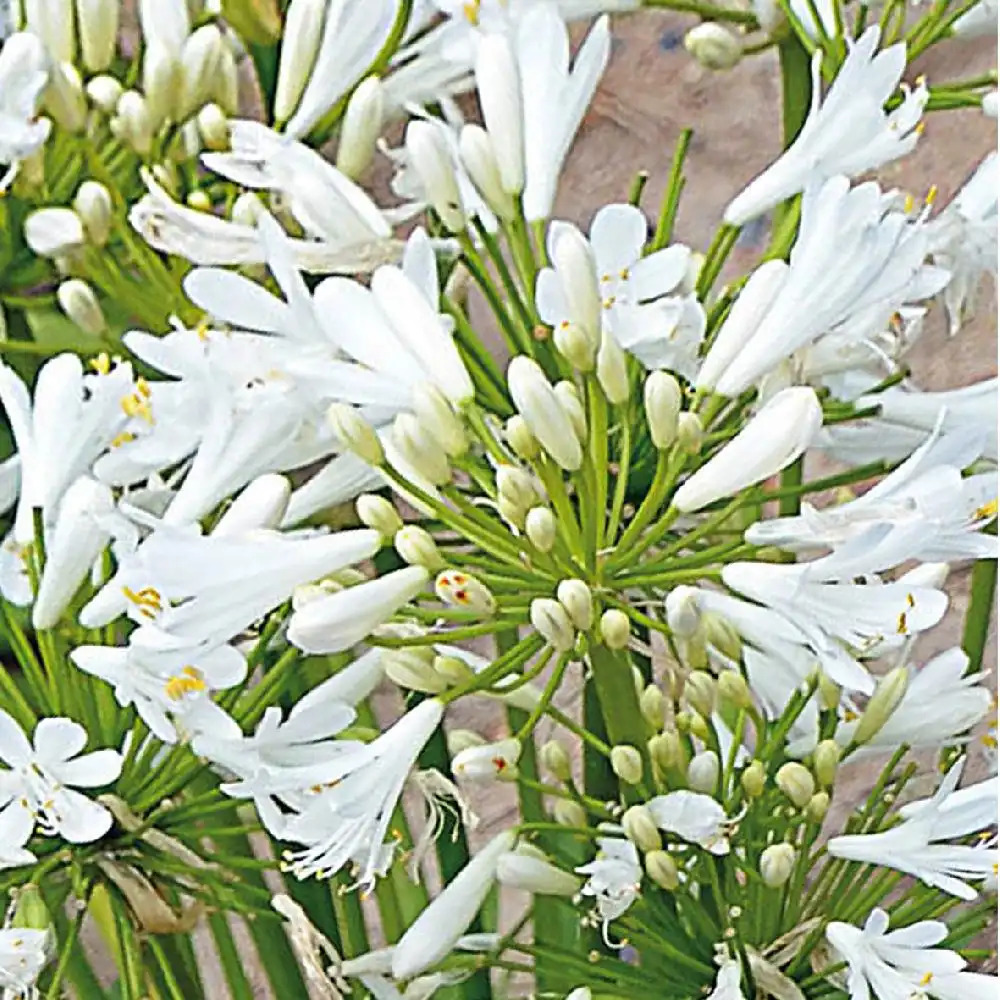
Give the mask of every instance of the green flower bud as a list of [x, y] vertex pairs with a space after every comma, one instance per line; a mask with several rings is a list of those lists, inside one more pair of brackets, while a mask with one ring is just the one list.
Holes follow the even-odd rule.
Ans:
[[743, 790], [749, 798], [757, 798], [762, 795], [766, 785], [767, 777], [767, 772], [761, 761], [753, 760], [743, 772], [740, 779]]
[[624, 403], [629, 398], [630, 388], [625, 353], [613, 335], [605, 331], [601, 335], [601, 341], [596, 360], [596, 368], [598, 381], [608, 401], [616, 405]]
[[35, 930], [45, 930], [52, 926], [51, 916], [38, 887], [34, 883], [30, 883], [15, 892], [14, 897], [16, 901], [10, 924], [11, 927]]
[[589, 372], [594, 368], [595, 352], [595, 346], [591, 339], [583, 329], [574, 323], [564, 322], [556, 326], [553, 335], [553, 343], [559, 352], [573, 368], [581, 372]]
[[817, 693], [821, 708], [827, 711], [834, 710], [839, 706], [841, 698], [841, 688], [836, 684], [824, 673], [820, 671]]
[[557, 598], [566, 610], [575, 627], [583, 632], [589, 629], [592, 623], [593, 615], [593, 600], [591, 590], [581, 579], [567, 579], [561, 581], [557, 587]]
[[525, 532], [530, 542], [541, 552], [547, 553], [553, 548], [557, 535], [557, 523], [554, 515], [548, 507], [536, 506], [529, 510], [525, 519]]
[[396, 416], [391, 429], [392, 444], [404, 461], [419, 475], [435, 486], [440, 486], [450, 482], [452, 474], [448, 456], [435, 435], [412, 413], [401, 413]]
[[813, 754], [813, 770], [821, 786], [828, 788], [833, 785], [841, 754], [840, 746], [832, 739], [827, 739], [818, 744]]
[[393, 504], [385, 498], [375, 494], [361, 494], [355, 502], [355, 507], [359, 520], [367, 527], [379, 532], [384, 541], [391, 540], [403, 526], [403, 522]]
[[541, 502], [541, 497], [533, 477], [527, 472], [519, 467], [512, 465], [500, 465], [496, 472], [496, 482], [498, 494], [526, 510], [533, 507]]
[[92, 288], [83, 280], [74, 278], [63, 281], [57, 289], [56, 298], [64, 313], [83, 331], [97, 337], [107, 329], [107, 323], [100, 305]]
[[809, 820], [815, 823], [821, 823], [825, 817], [829, 809], [830, 803], [830, 797], [828, 793], [824, 791], [820, 791], [813, 795], [810, 799], [805, 808], [805, 813]]
[[531, 461], [537, 458], [541, 452], [541, 445], [522, 416], [517, 414], [509, 418], [505, 426], [505, 437], [515, 455], [525, 461]]
[[412, 398], [414, 413], [421, 424], [437, 442], [449, 458], [460, 458], [468, 450], [469, 440], [462, 422], [456, 414], [449, 401], [437, 386], [425, 381], [414, 388]]
[[644, 400], [646, 417], [653, 445], [659, 450], [669, 448], [677, 438], [679, 416], [681, 408], [681, 390], [676, 378], [666, 371], [658, 370], [648, 374], [644, 387]]
[[386, 650], [381, 659], [382, 667], [387, 677], [400, 687], [428, 694], [439, 694], [448, 688], [448, 683], [433, 667], [434, 652], [428, 647]]
[[464, 660], [456, 656], [450, 656], [436, 655], [433, 660], [433, 670], [450, 685], [463, 683], [471, 679], [475, 672]]
[[662, 730], [665, 719], [666, 707], [666, 699], [663, 693], [657, 685], [651, 684], [645, 687], [640, 696], [639, 700], [641, 713], [646, 721], [655, 731]]
[[446, 564], [432, 536], [423, 528], [413, 524], [405, 525], [396, 532], [392, 542], [400, 557], [409, 565], [421, 566], [433, 573], [440, 571]]
[[199, 134], [206, 149], [214, 151], [223, 151], [228, 149], [230, 145], [229, 123], [225, 114], [217, 104], [211, 102], [204, 105], [197, 114], [196, 121]]
[[186, 199], [188, 207], [200, 212], [211, 213], [212, 209], [212, 205], [211, 198], [204, 190], [198, 189], [189, 193]]
[[899, 705], [905, 695], [909, 681], [909, 675], [906, 667], [898, 667], [885, 675], [880, 679], [860, 719], [853, 735], [853, 741], [861, 746], [873, 739], [888, 721]]
[[502, 518], [508, 523], [520, 530], [524, 530], [526, 522], [526, 517], [528, 512], [526, 508], [521, 506], [504, 495], [499, 495], [497, 502], [497, 508]]
[[674, 891], [681, 885], [677, 865], [669, 853], [660, 849], [647, 852], [644, 858], [644, 866], [647, 876], [659, 887], [670, 892]]
[[701, 450], [704, 439], [704, 429], [699, 417], [694, 412], [683, 412], [678, 419], [677, 440], [682, 450], [688, 454], [697, 455]]
[[711, 717], [715, 709], [716, 697], [716, 685], [712, 677], [708, 673], [697, 671], [689, 675], [685, 683], [684, 695], [688, 703], [702, 716], [707, 719]]
[[760, 863], [760, 873], [765, 884], [771, 888], [777, 888], [785, 884], [789, 879], [794, 869], [797, 858], [797, 853], [792, 845], [785, 843], [771, 845], [765, 849], [761, 856]]
[[717, 690], [719, 699], [733, 706], [737, 709], [750, 709], [753, 704], [752, 696], [746, 681], [737, 670], [726, 670], [721, 673], [717, 683]]
[[625, 811], [622, 817], [621, 822], [625, 835], [639, 850], [645, 852], [661, 848], [661, 838], [659, 830], [648, 808], [643, 805], [634, 805]]
[[778, 771], [775, 777], [776, 783], [789, 800], [800, 809], [805, 807], [815, 791], [815, 780], [807, 768], [797, 762], [790, 762], [783, 765]]
[[600, 631], [602, 640], [609, 649], [618, 650], [626, 648], [630, 639], [630, 623], [627, 615], [619, 609], [608, 609], [602, 615], [600, 621]]
[[729, 621], [717, 614], [710, 612], [703, 615], [703, 626], [707, 643], [731, 660], [738, 663], [742, 656], [742, 638]]
[[703, 716], [693, 711], [683, 711], [676, 714], [676, 724], [679, 732], [693, 735], [704, 742], [708, 739], [709, 733], [707, 722]]
[[571, 777], [571, 762], [568, 752], [559, 740], [553, 739], [548, 741], [541, 747], [540, 756], [543, 767], [560, 781], [569, 781]]
[[558, 799], [553, 806], [552, 813], [553, 820], [561, 825], [573, 827], [587, 827], [587, 814], [583, 806], [577, 802], [566, 799]]
[[687, 780], [691, 789], [706, 794], [713, 794], [716, 788], [720, 772], [720, 762], [716, 752], [707, 750], [699, 753], [692, 759], [687, 768]]
[[699, 64], [711, 70], [728, 70], [736, 66], [742, 58], [743, 50], [741, 43], [734, 35], [719, 23], [707, 21], [689, 30], [684, 39], [684, 47]]
[[625, 744], [613, 746], [610, 756], [611, 765], [614, 772], [620, 779], [631, 785], [636, 785], [642, 780], [643, 772], [643, 763], [641, 754], [635, 747]]
[[677, 733], [671, 729], [654, 736], [648, 741], [647, 745], [651, 759], [660, 770], [665, 772], [676, 767], [680, 764], [682, 757], [681, 743]]
[[371, 424], [363, 418], [355, 407], [340, 403], [334, 403], [327, 409], [327, 418], [336, 436], [344, 448], [357, 456], [369, 465], [378, 466], [383, 464], [385, 457], [381, 444]]
[[588, 431], [586, 417], [579, 394], [575, 385], [571, 382], [564, 380], [554, 385], [554, 390], [561, 405], [568, 417], [578, 440], [582, 443], [588, 439]]

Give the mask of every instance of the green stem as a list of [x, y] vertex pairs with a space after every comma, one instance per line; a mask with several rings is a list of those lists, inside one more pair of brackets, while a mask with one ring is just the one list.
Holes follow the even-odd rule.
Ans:
[[682, 171], [684, 162], [693, 133], [689, 127], [681, 131], [677, 141], [654, 236], [649, 248], [651, 253], [666, 246], [671, 238], [681, 193], [685, 183]]
[[[971, 594], [963, 631], [962, 647], [970, 659], [966, 673], [976, 673], [980, 671], [988, 637], [990, 624], [995, 604], [997, 573], [997, 561], [993, 559], [984, 559], [976, 562], [972, 572]], [[995, 520], [985, 529], [985, 533], [997, 535], [997, 521]]]

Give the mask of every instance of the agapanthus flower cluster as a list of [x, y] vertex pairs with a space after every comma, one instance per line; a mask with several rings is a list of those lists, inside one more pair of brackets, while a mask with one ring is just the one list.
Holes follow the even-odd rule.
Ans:
[[[197, 1000], [218, 990], [249, 998], [258, 971], [275, 997], [489, 997], [956, 1000], [996, 995], [982, 943], [997, 889], [995, 706], [985, 659], [994, 600], [997, 508], [997, 378], [926, 392], [909, 372], [913, 348], [934, 327], [962, 339], [997, 259], [997, 156], [976, 163], [950, 203], [892, 188], [878, 172], [918, 147], [928, 115], [971, 106], [995, 117], [995, 75], [930, 82], [911, 71], [918, 54], [996, 25], [991, 0], [918, 9], [815, 3], [646, 2], [697, 17], [684, 46], [699, 66], [719, 72], [770, 48], [781, 54], [785, 152], [730, 200], [708, 245], [681, 243], [677, 221], [691, 131], [658, 166], [667, 181], [658, 211], [643, 203], [645, 172], [616, 203], [588, 206], [584, 226], [560, 217], [559, 181], [613, 52], [614, 15], [636, 14], [640, 0], [289, 0], [138, 0], [136, 24], [120, 0], [22, 0], [0, 49], [0, 146], [6, 339], [0, 341], [0, 398], [12, 447], [0, 467], [0, 887], [2, 999], [74, 996]], [[770, 244], [740, 275], [732, 262], [741, 226], [770, 218]], [[954, 612], [957, 577], [969, 579], [962, 643], [922, 643]], [[869, 774], [860, 800], [845, 779]], [[390, 189], [371, 180], [380, 160]]]

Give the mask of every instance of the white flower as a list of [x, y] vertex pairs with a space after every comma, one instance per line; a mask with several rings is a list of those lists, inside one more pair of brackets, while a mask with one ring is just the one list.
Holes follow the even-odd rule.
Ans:
[[572, 897], [580, 889], [580, 880], [573, 875], [549, 861], [543, 852], [528, 842], [520, 842], [515, 849], [502, 854], [497, 864], [497, 880], [502, 885], [537, 894], [565, 896]]
[[741, 431], [677, 489], [671, 505], [684, 512], [697, 511], [716, 500], [735, 494], [747, 487], [770, 477], [796, 460], [809, 446], [822, 424], [822, 409], [814, 391], [807, 387], [796, 386], [783, 390], [769, 400]]
[[873, 181], [851, 188], [845, 176], [835, 176], [805, 188], [798, 239], [793, 246], [788, 265], [770, 261], [759, 269], [768, 275], [749, 285], [743, 294], [751, 296], [752, 306], [733, 313], [722, 327], [700, 369], [695, 384], [727, 396], [737, 396], [780, 363], [825, 335], [842, 344], [859, 344], [884, 330], [892, 317], [905, 303], [927, 298], [943, 288], [949, 273], [924, 263], [931, 242], [923, 215], [911, 220], [907, 214], [895, 210], [896, 194], [884, 194]]
[[992, 781], [984, 794], [955, 791], [965, 762], [963, 758], [952, 766], [933, 797], [913, 806], [902, 823], [878, 833], [845, 835], [831, 838], [827, 851], [833, 856], [857, 862], [880, 865], [906, 873], [943, 892], [967, 900], [975, 899], [977, 894], [967, 881], [982, 881], [996, 876], [997, 851], [993, 848], [943, 842], [987, 829], [996, 823], [996, 790]]
[[176, 58], [180, 58], [184, 44], [192, 30], [186, 0], [139, 0], [139, 20], [146, 46], [154, 44], [161, 45]]
[[107, 749], [81, 754], [88, 740], [87, 732], [82, 726], [66, 718], [44, 718], [36, 725], [33, 745], [10, 715], [0, 709], [0, 760], [12, 770], [0, 771], [0, 828], [5, 836], [5, 844], [23, 848], [37, 826], [45, 836], [59, 836], [71, 843], [88, 843], [102, 838], [112, 824], [111, 812], [74, 789], [100, 787], [113, 782], [121, 773], [122, 759], [118, 751]]
[[429, 582], [430, 574], [422, 567], [410, 566], [314, 600], [295, 610], [288, 623], [288, 640], [306, 653], [326, 653], [343, 651], [359, 642], [390, 618], [401, 607], [419, 594]]
[[0, 193], [6, 190], [16, 174], [18, 163], [38, 150], [45, 142], [51, 129], [51, 121], [37, 118], [37, 110], [48, 79], [48, 60], [43, 46], [37, 36], [29, 32], [18, 32], [9, 36], [0, 49], [0, 164], [9, 164], [9, 169], [0, 179]]
[[578, 873], [588, 875], [588, 880], [581, 890], [581, 895], [595, 897], [604, 939], [608, 944], [608, 927], [611, 921], [621, 917], [639, 896], [643, 872], [636, 847], [630, 841], [606, 837], [598, 839], [598, 854], [595, 860], [575, 869]]
[[954, 21], [951, 27], [954, 35], [961, 38], [973, 38], [983, 36], [993, 36], [997, 33], [998, 11], [998, 0], [981, 0]]
[[714, 990], [707, 996], [705, 1000], [745, 1000], [741, 987], [742, 973], [740, 963], [731, 959], [723, 961], [717, 974]]
[[398, 979], [408, 979], [422, 972], [443, 959], [452, 951], [478, 912], [495, 881], [499, 861], [514, 845], [517, 836], [513, 830], [507, 830], [494, 837], [456, 876], [410, 926], [397, 944], [392, 956], [392, 975]]
[[[853, 1000], [874, 996], [879, 1000], [908, 1000], [912, 997], [930, 996], [942, 1000], [976, 1000], [996, 996], [997, 979], [991, 976], [962, 972], [967, 963], [957, 952], [937, 947], [948, 935], [948, 925], [936, 920], [921, 921], [889, 932], [890, 916], [877, 907], [870, 913], [862, 929], [837, 921], [831, 922], [826, 929], [827, 939], [849, 964], [847, 987]], [[957, 992], [953, 987], [966, 986], [966, 992]]]
[[717, 856], [728, 854], [730, 849], [728, 835], [730, 823], [721, 804], [709, 795], [685, 790], [681, 790], [654, 797], [646, 805], [658, 827], [666, 832], [674, 834], [701, 847]]
[[731, 225], [742, 225], [786, 199], [806, 189], [810, 183], [818, 183], [837, 174], [855, 176], [903, 156], [915, 147], [920, 131], [918, 124], [929, 94], [923, 82], [912, 91], [906, 88], [902, 104], [887, 114], [882, 107], [897, 88], [906, 65], [906, 46], [902, 42], [876, 54], [881, 29], [874, 24], [853, 44], [848, 40], [849, 52], [825, 98], [821, 98], [821, 49], [813, 57], [812, 107], [798, 136], [784, 154], [730, 203], [725, 212], [725, 221]]
[[14, 927], [0, 929], [0, 987], [3, 991], [4, 1000], [23, 998], [30, 1000], [38, 996], [35, 987], [38, 977], [53, 954], [53, 936], [51, 930]]

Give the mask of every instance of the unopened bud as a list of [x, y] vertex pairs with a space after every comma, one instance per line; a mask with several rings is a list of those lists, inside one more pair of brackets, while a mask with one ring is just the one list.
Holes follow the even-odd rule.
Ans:
[[36, 255], [53, 258], [71, 254], [80, 249], [86, 240], [82, 221], [73, 209], [58, 207], [46, 207], [32, 212], [25, 221], [24, 228], [25, 241]]
[[665, 609], [667, 624], [674, 635], [685, 639], [690, 638], [698, 632], [702, 621], [702, 616], [698, 602], [697, 590], [693, 587], [682, 585], [671, 590], [667, 595], [665, 602]]
[[449, 755], [453, 758], [469, 748], [483, 746], [487, 742], [481, 735], [471, 730], [458, 728], [446, 731], [446, 743]]
[[754, 759], [743, 772], [740, 779], [743, 790], [749, 798], [757, 798], [763, 794], [767, 780], [767, 772], [762, 762]]
[[153, 130], [158, 129], [166, 120], [174, 120], [180, 95], [181, 79], [181, 66], [176, 54], [164, 45], [154, 41], [147, 45], [143, 56], [142, 71], [143, 92], [146, 102], [146, 108]]
[[579, 579], [567, 579], [560, 582], [557, 587], [557, 598], [566, 610], [575, 627], [582, 631], [588, 630], [592, 624], [593, 616], [593, 600], [591, 591], [588, 585]]
[[414, 388], [412, 398], [414, 412], [420, 423], [433, 437], [450, 458], [461, 457], [468, 449], [469, 441], [464, 427], [445, 395], [433, 383], [423, 382]]
[[716, 695], [716, 686], [714, 680], [708, 673], [697, 671], [689, 675], [685, 683], [684, 695], [689, 705], [703, 717], [707, 719], [711, 717], [715, 709]]
[[710, 612], [703, 616], [703, 621], [706, 643], [735, 663], [739, 662], [742, 656], [742, 638], [729, 621], [719, 615]]
[[556, 384], [554, 388], [557, 397], [564, 411], [567, 415], [578, 439], [581, 443], [586, 441], [588, 434], [586, 418], [581, 399], [578, 391], [573, 383], [563, 380]]
[[496, 609], [496, 600], [488, 587], [471, 574], [457, 570], [447, 570], [438, 574], [435, 583], [435, 593], [442, 602], [448, 605], [476, 612], [485, 617], [493, 614]]
[[805, 807], [815, 791], [815, 782], [812, 775], [807, 768], [797, 762], [790, 762], [783, 765], [776, 774], [775, 779], [777, 785], [790, 801], [800, 809]]
[[186, 203], [188, 207], [200, 212], [209, 213], [212, 211], [212, 202], [210, 197], [207, 192], [202, 189], [196, 189], [187, 194]]
[[382, 128], [384, 116], [384, 101], [382, 84], [378, 77], [372, 76], [362, 81], [355, 89], [348, 101], [342, 122], [336, 160], [336, 167], [348, 177], [356, 180], [362, 176], [370, 164], [374, 155], [375, 145]]
[[674, 769], [680, 764], [682, 757], [680, 738], [677, 732], [672, 730], [668, 730], [653, 737], [648, 741], [647, 745], [651, 758], [659, 769], [664, 772]]
[[414, 171], [419, 178], [427, 201], [450, 232], [459, 232], [464, 229], [466, 220], [455, 171], [447, 145], [437, 125], [429, 121], [414, 119], [406, 126], [405, 147]]
[[626, 837], [642, 852], [647, 852], [659, 849], [662, 845], [660, 832], [649, 809], [643, 805], [634, 805], [627, 809], [621, 819], [621, 824]]
[[625, 353], [613, 335], [605, 330], [602, 334], [596, 360], [596, 371], [599, 384], [609, 402], [616, 405], [626, 402], [629, 397], [630, 389]]
[[404, 461], [410, 465], [417, 474], [436, 486], [444, 485], [450, 481], [452, 474], [448, 456], [437, 440], [423, 424], [412, 413], [400, 413], [394, 420], [391, 431], [392, 443]]
[[85, 68], [91, 73], [101, 72], [110, 66], [115, 56], [118, 31], [120, 0], [76, 0], [76, 23], [78, 29], [82, 61]]
[[552, 864], [540, 850], [529, 844], [521, 843], [516, 849], [500, 855], [497, 865], [497, 881], [502, 885], [539, 895], [547, 895], [572, 897], [579, 891], [581, 881], [578, 877]]
[[530, 509], [525, 517], [525, 533], [532, 544], [541, 552], [547, 553], [553, 548], [557, 535], [557, 525], [555, 517], [551, 510], [546, 507], [537, 506]]
[[403, 688], [429, 694], [438, 694], [447, 689], [448, 683], [433, 667], [433, 651], [426, 647], [416, 648], [388, 650], [383, 653], [381, 660], [383, 671], [394, 683]]
[[828, 675], [821, 671], [819, 677], [817, 691], [817, 695], [821, 708], [826, 711], [830, 711], [835, 709], [839, 706], [842, 694], [841, 689]]
[[179, 114], [181, 121], [193, 114], [212, 98], [216, 85], [216, 74], [221, 71], [220, 63], [221, 53], [226, 44], [218, 27], [213, 22], [198, 28], [185, 40], [181, 56], [181, 80]]
[[136, 91], [130, 90], [122, 94], [117, 104], [116, 113], [111, 126], [114, 134], [141, 156], [147, 155], [151, 150], [155, 124], [149, 113], [147, 103], [143, 96]]
[[57, 63], [50, 71], [48, 87], [45, 92], [45, 106], [54, 121], [64, 130], [71, 133], [80, 133], [85, 129], [87, 118], [87, 104], [79, 71], [70, 62]]
[[553, 739], [546, 742], [540, 750], [540, 757], [543, 767], [560, 781], [569, 781], [571, 777], [571, 762], [568, 752], [560, 741]]
[[52, 918], [39, 889], [35, 884], [30, 883], [19, 889], [12, 891], [12, 896], [15, 901], [13, 912], [10, 922], [11, 927], [24, 929], [44, 931], [52, 926]]
[[698, 454], [701, 450], [704, 439], [704, 429], [699, 417], [694, 412], [685, 412], [678, 417], [677, 438], [678, 444], [685, 453], [692, 455]]
[[323, 26], [328, 0], [291, 0], [286, 10], [274, 97], [273, 116], [276, 123], [284, 124], [292, 117], [307, 82], [310, 78], [323, 33]]
[[639, 702], [641, 714], [650, 727], [656, 731], [662, 729], [665, 720], [666, 706], [666, 699], [663, 693], [657, 685], [651, 684], [645, 687], [640, 696]]
[[95, 106], [108, 115], [113, 114], [124, 89], [116, 78], [108, 75], [100, 75], [92, 78], [87, 82], [84, 89], [87, 97]]
[[79, 186], [72, 206], [80, 218], [89, 241], [94, 245], [100, 247], [106, 243], [110, 232], [112, 209], [111, 196], [104, 184], [88, 179]]
[[576, 324], [568, 322], [564, 322], [557, 325], [553, 334], [553, 343], [561, 355], [577, 370], [581, 372], [589, 372], [594, 368], [595, 358], [595, 351], [593, 342], [586, 332]]
[[666, 371], [658, 370], [650, 373], [647, 377], [644, 388], [644, 400], [646, 417], [653, 446], [659, 450], [669, 448], [677, 438], [679, 416], [681, 408], [681, 390], [676, 378]]
[[93, 290], [87, 283], [79, 279], [69, 279], [61, 283], [57, 290], [57, 300], [64, 313], [78, 326], [88, 334], [98, 336], [106, 330], [107, 326], [104, 315]]
[[513, 737], [463, 750], [452, 759], [452, 772], [456, 777], [479, 782], [489, 782], [495, 780], [513, 780], [517, 774], [517, 766], [522, 748], [520, 741]]
[[393, 541], [394, 547], [401, 558], [408, 564], [421, 566], [433, 573], [440, 571], [446, 564], [432, 536], [424, 529], [416, 525], [405, 525], [396, 532]]
[[572, 621], [564, 607], [559, 601], [549, 598], [536, 598], [531, 602], [529, 614], [532, 626], [557, 652], [569, 651], [575, 645], [576, 633]]
[[645, 872], [652, 882], [666, 891], [673, 892], [680, 886], [679, 872], [675, 861], [667, 851], [660, 849], [647, 852], [644, 859]]
[[462, 127], [459, 137], [459, 149], [461, 160], [480, 195], [492, 211], [502, 219], [511, 219], [514, 213], [514, 201], [504, 189], [491, 139], [483, 126], [469, 124]]
[[538, 457], [541, 451], [541, 445], [530, 429], [525, 419], [518, 414], [510, 417], [505, 426], [505, 438], [516, 456], [526, 461], [530, 461]]
[[815, 823], [821, 823], [824, 819], [829, 809], [830, 803], [830, 797], [828, 793], [824, 791], [820, 791], [813, 795], [810, 799], [805, 808], [805, 813], [808, 819]]
[[738, 709], [750, 709], [753, 704], [753, 699], [746, 681], [738, 671], [732, 670], [724, 670], [718, 679], [717, 690], [719, 699], [728, 703]]
[[873, 739], [888, 721], [899, 705], [906, 693], [909, 681], [909, 675], [906, 667], [899, 667], [892, 670], [880, 679], [860, 719], [853, 735], [853, 742], [862, 745]]
[[436, 655], [433, 660], [433, 670], [450, 685], [464, 684], [474, 676], [475, 672], [466, 661], [457, 656]]
[[529, 509], [539, 503], [541, 497], [532, 476], [521, 468], [511, 465], [500, 465], [496, 472], [496, 482], [498, 494], [517, 506]]
[[204, 105], [197, 114], [196, 122], [198, 130], [205, 148], [211, 151], [223, 151], [229, 148], [230, 143], [228, 119], [218, 104], [211, 102]]
[[355, 502], [355, 509], [362, 524], [378, 532], [385, 541], [391, 540], [403, 526], [403, 522], [392, 503], [383, 497], [375, 494], [361, 494]]
[[580, 828], [588, 827], [586, 809], [577, 802], [566, 799], [558, 799], [552, 807], [552, 816], [554, 821], [564, 826]]
[[643, 763], [641, 754], [635, 747], [628, 745], [617, 745], [612, 748], [610, 756], [611, 765], [614, 772], [620, 779], [631, 785], [636, 785], [642, 780], [643, 770]]
[[371, 424], [361, 416], [358, 408], [342, 403], [332, 403], [327, 411], [327, 418], [342, 447], [370, 465], [379, 466], [385, 461], [384, 451], [376, 433]]
[[687, 769], [687, 780], [691, 789], [706, 794], [713, 794], [717, 786], [720, 770], [720, 762], [716, 752], [707, 749], [695, 755], [690, 762]]
[[602, 613], [600, 621], [600, 631], [602, 640], [609, 649], [620, 650], [627, 647], [631, 636], [630, 623], [627, 615], [619, 609], [609, 609]]
[[797, 858], [797, 854], [793, 846], [787, 843], [769, 845], [762, 853], [760, 860], [760, 874], [765, 884], [770, 888], [777, 888], [785, 884], [789, 879], [794, 869]]
[[827, 788], [831, 787], [834, 783], [841, 754], [840, 747], [834, 739], [828, 739], [820, 742], [816, 747], [813, 754], [813, 769], [817, 779], [822, 787]]
[[687, 32], [684, 39], [684, 47], [699, 64], [711, 70], [728, 70], [740, 63], [743, 53], [741, 44], [736, 37], [720, 24], [713, 22], [704, 22]]
[[215, 101], [228, 116], [236, 116], [239, 111], [239, 95], [240, 91], [239, 70], [232, 46], [223, 40], [216, 53], [216, 61], [213, 74], [210, 81], [210, 91], [208, 98]]

